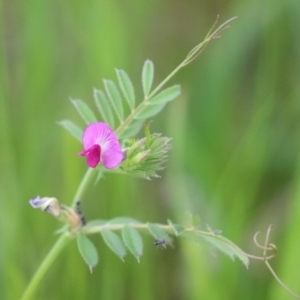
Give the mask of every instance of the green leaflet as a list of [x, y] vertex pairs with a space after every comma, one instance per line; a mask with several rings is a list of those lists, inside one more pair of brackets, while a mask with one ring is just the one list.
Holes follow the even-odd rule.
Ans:
[[69, 226], [67, 225], [65, 225], [55, 231], [54, 234], [59, 234], [67, 232], [69, 230]]
[[224, 237], [220, 235], [201, 235], [198, 233], [188, 232], [184, 232], [180, 235], [183, 237], [193, 241], [197, 243], [204, 244], [202, 243], [206, 242], [213, 246], [220, 251], [229, 256], [233, 261], [235, 257], [236, 257], [241, 260], [244, 265], [245, 265], [247, 269], [249, 265], [249, 258], [243, 253], [241, 249], [229, 240]]
[[143, 242], [141, 237], [138, 231], [130, 226], [129, 225], [125, 225], [122, 231], [122, 237], [125, 244], [129, 250], [136, 258], [139, 263], [139, 258], [142, 256], [143, 252]]
[[135, 106], [135, 94], [133, 85], [129, 77], [125, 71], [123, 70], [116, 70], [116, 72], [120, 88], [123, 94], [125, 99], [128, 103], [131, 110], [133, 110]]
[[113, 130], [115, 125], [112, 109], [108, 99], [107, 98], [103, 91], [101, 90], [94, 89], [94, 100], [97, 107], [100, 113], [103, 120], [110, 125]]
[[152, 86], [154, 75], [154, 65], [152, 61], [148, 60], [146, 60], [143, 66], [142, 73], [142, 83], [144, 95], [145, 97], [149, 95]]
[[[135, 104], [135, 91], [131, 80], [125, 71], [116, 69], [119, 87], [111, 80], [103, 80], [104, 84], [105, 92], [101, 90], [95, 89], [93, 93], [95, 103], [100, 113], [101, 117], [112, 129], [116, 129], [116, 124], [115, 116], [119, 119], [120, 126], [116, 132], [121, 132], [117, 138], [124, 139], [134, 137], [141, 129], [145, 120], [149, 118], [153, 117], [163, 109], [167, 102], [171, 101], [177, 97], [180, 93], [180, 86], [176, 85], [168, 88], [151, 98], [147, 98], [151, 90], [154, 74], [154, 64], [148, 59], [144, 64], [142, 72], [142, 84], [145, 97], [136, 111]], [[97, 122], [97, 118], [93, 111], [89, 108], [87, 104], [80, 100], [71, 100], [76, 109], [87, 125], [93, 122]], [[61, 125], [65, 127], [70, 133], [78, 139], [81, 140], [82, 131], [69, 121], [62, 121]], [[123, 100], [125, 99], [131, 110], [131, 115], [127, 116], [124, 122], [124, 113]]]
[[68, 120], [64, 120], [57, 123], [62, 126], [77, 139], [80, 141], [81, 141], [83, 133], [83, 130], [76, 125], [72, 122]]
[[103, 179], [104, 173], [104, 169], [105, 168], [102, 167], [98, 168], [98, 172], [96, 173], [98, 173], [94, 183], [95, 185], [102, 177]]
[[112, 231], [108, 229], [103, 229], [101, 232], [102, 237], [105, 243], [113, 252], [119, 256], [122, 261], [124, 261], [124, 257], [126, 254], [126, 249], [124, 244], [122, 240], [117, 234]]
[[187, 211], [187, 214], [190, 220], [192, 226], [195, 227], [200, 224], [201, 220], [200, 216], [197, 214], [193, 214], [189, 211]]
[[103, 80], [104, 82], [105, 90], [106, 92], [111, 105], [113, 108], [120, 122], [122, 122], [124, 119], [123, 105], [122, 102], [123, 101], [121, 96], [120, 92], [114, 82], [110, 80]]
[[156, 104], [168, 102], [173, 100], [178, 96], [179, 96], [181, 91], [179, 85], [175, 85], [173, 86], [168, 88], [164, 90], [155, 96], [150, 100], [150, 104]]
[[241, 250], [229, 240], [222, 236], [217, 236], [218, 238], [214, 236], [204, 236], [203, 238], [206, 240], [219, 250], [228, 255], [229, 255], [233, 260], [235, 256], [241, 260], [246, 267], [247, 269], [249, 265], [249, 258], [238, 250]]
[[136, 114], [135, 119], [140, 119], [144, 120], [151, 117], [155, 116], [157, 114], [165, 107], [166, 103], [166, 102], [164, 103], [154, 104], [148, 103]]
[[166, 241], [166, 243], [170, 243], [171, 241], [170, 237], [168, 236], [167, 232], [162, 229], [157, 225], [153, 223], [147, 223], [148, 229], [152, 236], [156, 239], [162, 239]]
[[85, 104], [82, 100], [76, 99], [78, 100], [72, 100], [71, 98], [71, 101], [74, 106], [79, 113], [81, 117], [82, 117], [86, 124], [89, 124], [93, 122], [97, 122], [97, 118], [93, 112], [86, 103]]
[[93, 267], [94, 267], [97, 265], [98, 261], [98, 254], [96, 248], [92, 242], [84, 235], [82, 234], [78, 234], [77, 237], [77, 245], [80, 253], [82, 257], [89, 267], [91, 272], [92, 272]]
[[123, 139], [134, 137], [141, 129], [143, 125], [144, 121], [142, 120], [133, 120], [121, 133], [118, 137], [118, 138]]
[[181, 225], [175, 224], [170, 220], [169, 219], [167, 220], [169, 225], [171, 226], [174, 231], [175, 235], [177, 236], [181, 233], [185, 231], [185, 228], [182, 226]]

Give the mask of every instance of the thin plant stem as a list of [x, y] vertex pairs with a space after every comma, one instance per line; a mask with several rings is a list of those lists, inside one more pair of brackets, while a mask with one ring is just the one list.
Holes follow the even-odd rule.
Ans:
[[182, 68], [184, 67], [184, 62], [183, 62], [172, 71], [148, 96], [147, 95], [144, 99], [131, 113], [120, 125], [116, 130], [115, 132], [118, 137], [130, 123], [134, 118], [136, 115], [146, 104], [165, 84]]
[[131, 113], [120, 125], [116, 130], [116, 134], [118, 137], [131, 122], [133, 120], [137, 113], [141, 111], [144, 106], [156, 95], [161, 89], [179, 70], [192, 62], [195, 58], [199, 56], [210, 42], [215, 39], [220, 37], [220, 33], [229, 27], [228, 24], [237, 17], [232, 18], [228, 20], [222, 24], [212, 33], [210, 33], [215, 26], [218, 19], [218, 17], [212, 28], [208, 34], [205, 38], [203, 42], [202, 42], [192, 49], [185, 59], [153, 90], [150, 94], [146, 96], [143, 100]]
[[265, 263], [267, 267], [273, 276], [282, 287], [294, 297], [298, 299], [300, 299], [300, 296], [294, 292], [286, 285], [285, 285], [277, 275], [267, 260], [265, 260]]
[[[220, 240], [224, 243], [229, 245], [233, 248], [238, 252], [252, 259], [257, 260], [266, 261], [271, 259], [276, 256], [276, 252], [268, 256], [258, 256], [247, 253], [230, 241], [226, 239], [225, 241], [222, 236], [214, 234], [210, 231], [204, 231], [196, 229], [193, 227], [189, 228], [185, 228], [184, 232], [193, 233], [197, 235], [202, 236], [212, 237], [218, 240]], [[85, 234], [93, 234], [98, 233], [105, 229], [108, 229], [114, 231], [121, 231], [126, 224], [111, 224], [107, 223], [102, 225], [94, 226], [89, 227], [88, 225], [81, 228], [81, 232]], [[138, 230], [148, 230], [148, 223], [131, 223], [130, 226]], [[173, 227], [171, 225], [157, 224], [156, 225], [171, 234], [174, 233]], [[270, 248], [269, 251], [275, 251], [275, 249]]]
[[72, 207], [75, 207], [77, 201], [81, 198], [85, 191], [88, 185], [91, 181], [95, 172], [96, 169], [90, 168], [89, 167], [85, 174], [76, 192], [72, 202]]
[[[132, 112], [123, 122], [118, 128], [115, 132], [118, 137], [130, 123], [136, 115], [167, 82], [182, 68], [191, 62], [201, 53], [203, 49], [209, 42], [215, 38], [219, 37], [218, 34], [222, 31], [227, 28], [227, 24], [234, 19], [231, 19], [224, 23], [211, 34], [208, 34], [202, 43], [201, 43], [192, 50], [192, 53], [187, 56], [184, 61], [180, 64], [157, 86]], [[72, 236], [70, 234], [64, 233], [59, 238], [54, 245], [39, 267], [28, 286], [23, 295], [22, 300], [30, 300], [42, 279], [58, 255], [60, 253]], [[71, 205], [74, 208], [77, 202], [82, 196], [88, 185], [91, 181], [95, 173], [94, 169], [89, 168], [83, 178], [76, 192]]]
[[45, 274], [53, 263], [57, 257], [67, 244], [70, 240], [70, 235], [65, 233], [61, 235], [47, 255], [37, 270], [32, 279], [28, 285], [21, 299], [22, 300], [27, 300], [31, 299]]
[[270, 225], [267, 230], [267, 231], [264, 244], [263, 246], [259, 244], [258, 240], [257, 242], [257, 237], [259, 233], [258, 231], [254, 236], [254, 243], [255, 243], [257, 247], [263, 250], [263, 259], [265, 264], [273, 276], [282, 287], [295, 298], [300, 299], [300, 295], [297, 294], [290, 289], [287, 285], [283, 283], [274, 270], [271, 266], [268, 261], [269, 259], [270, 258], [266, 256], [267, 251], [273, 251], [274, 255], [275, 256], [277, 252], [276, 246], [272, 244], [269, 243], [270, 236], [271, 230], [274, 228], [272, 227], [274, 226]]
[[[55, 243], [40, 265], [26, 289], [23, 295], [22, 300], [26, 300], [31, 299], [33, 295], [39, 284], [48, 270], [59, 254], [70, 240], [72, 236], [67, 233], [63, 233]], [[88, 185], [91, 181], [95, 173], [95, 169], [89, 168], [86, 172], [75, 194], [72, 204], [72, 206], [76, 205], [76, 201], [82, 197]]]

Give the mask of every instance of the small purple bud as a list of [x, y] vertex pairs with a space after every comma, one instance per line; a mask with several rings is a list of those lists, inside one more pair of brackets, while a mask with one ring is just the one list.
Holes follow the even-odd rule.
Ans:
[[41, 210], [51, 214], [57, 217], [60, 215], [61, 209], [60, 205], [57, 199], [52, 197], [46, 197], [40, 198], [42, 197], [38, 196], [34, 199], [29, 200], [30, 205], [34, 208], [40, 208]]

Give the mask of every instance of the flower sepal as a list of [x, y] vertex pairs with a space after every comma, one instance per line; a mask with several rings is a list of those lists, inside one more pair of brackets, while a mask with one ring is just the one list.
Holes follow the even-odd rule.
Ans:
[[152, 177], [159, 177], [156, 172], [163, 169], [168, 156], [168, 152], [171, 148], [170, 143], [171, 138], [164, 137], [160, 134], [156, 133], [150, 133], [149, 124], [144, 125], [145, 137], [137, 140], [135, 139], [129, 139], [124, 142], [124, 147], [123, 149], [125, 158], [121, 164], [120, 169], [125, 173], [147, 179], [149, 179]]

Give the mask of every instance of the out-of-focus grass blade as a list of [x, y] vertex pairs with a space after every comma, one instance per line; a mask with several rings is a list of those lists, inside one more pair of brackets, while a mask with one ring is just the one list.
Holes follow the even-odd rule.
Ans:
[[82, 257], [89, 267], [91, 272], [92, 272], [93, 267], [94, 267], [97, 265], [98, 261], [98, 254], [96, 248], [92, 242], [84, 235], [82, 234], [78, 234], [77, 239], [77, 243], [79, 251]]
[[143, 242], [141, 237], [138, 231], [130, 226], [129, 225], [125, 225], [122, 231], [122, 237], [125, 244], [129, 250], [136, 258], [139, 263], [139, 259], [142, 255], [143, 253]]
[[156, 104], [168, 102], [174, 100], [179, 94], [180, 96], [180, 87], [179, 85], [175, 85], [164, 90], [151, 99], [150, 102], [152, 104]]
[[78, 99], [76, 100], [71, 99], [71, 101], [74, 106], [79, 113], [81, 117], [82, 117], [86, 124], [89, 124], [97, 121], [97, 118], [93, 112], [88, 106], [88, 105], [81, 100]]
[[124, 257], [126, 254], [126, 248], [122, 240], [117, 234], [112, 231], [107, 229], [103, 229], [101, 232], [102, 237], [106, 245], [116, 254], [120, 257], [122, 261], [124, 261]]
[[143, 66], [142, 75], [142, 83], [144, 95], [146, 98], [150, 92], [152, 86], [154, 75], [154, 65], [152, 61], [148, 60], [146, 60]]
[[120, 93], [116, 85], [113, 81], [109, 80], [103, 80], [104, 82], [105, 90], [108, 96], [108, 98], [120, 122], [122, 122], [124, 119], [124, 114], [123, 109], [122, 98]]
[[62, 126], [77, 139], [80, 141], [81, 141], [83, 133], [83, 130], [72, 122], [68, 120], [63, 120], [57, 123]]
[[94, 100], [99, 111], [104, 121], [107, 123], [114, 129], [114, 118], [112, 110], [111, 105], [104, 92], [101, 90], [94, 89]]
[[135, 105], [135, 94], [133, 85], [127, 73], [123, 70], [116, 70], [116, 72], [120, 88], [123, 94], [131, 109], [132, 110], [134, 109]]

